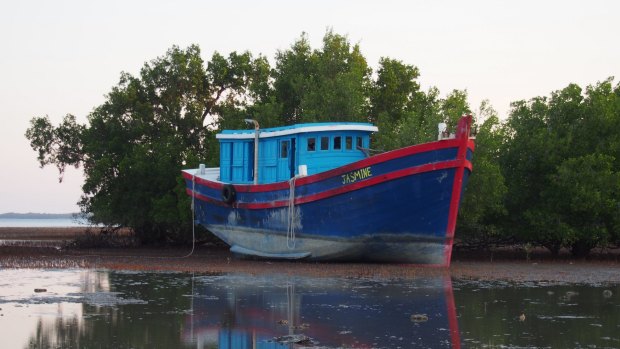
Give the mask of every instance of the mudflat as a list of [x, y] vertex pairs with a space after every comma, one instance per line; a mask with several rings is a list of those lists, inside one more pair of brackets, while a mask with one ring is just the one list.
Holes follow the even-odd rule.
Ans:
[[14, 239], [27, 240], [69, 240], [85, 234], [86, 229], [83, 227], [0, 227], [0, 240]]
[[484, 255], [454, 253], [450, 268], [430, 267], [402, 264], [356, 263], [322, 263], [302, 261], [281, 261], [246, 259], [237, 258], [224, 247], [210, 244], [197, 246], [192, 253], [191, 247], [146, 247], [124, 248], [100, 248], [90, 249], [65, 247], [64, 243], [52, 246], [20, 245], [2, 244], [2, 240], [57, 240], [61, 242], [71, 241], [84, 232], [84, 227], [70, 228], [0, 228], [0, 268], [90, 268], [127, 270], [194, 272], [214, 274], [227, 273], [242, 273], [254, 275], [280, 273], [298, 275], [336, 277], [397, 278], [410, 279], [427, 275], [448, 275], [460, 279], [501, 280], [519, 283], [531, 281], [557, 283], [581, 283], [585, 284], [620, 283], [620, 260], [617, 254], [578, 260], [567, 258], [552, 258], [547, 255], [532, 255], [529, 260], [518, 254], [498, 255], [491, 259]]

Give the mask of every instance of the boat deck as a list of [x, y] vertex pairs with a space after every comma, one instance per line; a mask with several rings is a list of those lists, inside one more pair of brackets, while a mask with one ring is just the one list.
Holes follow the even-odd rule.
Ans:
[[198, 178], [219, 183], [225, 183], [219, 180], [220, 171], [220, 167], [215, 167], [213, 168], [205, 168], [205, 170], [204, 174], [200, 174], [200, 169], [196, 168], [197, 169], [190, 169], [182, 170], [182, 172], [184, 172], [197, 178]]

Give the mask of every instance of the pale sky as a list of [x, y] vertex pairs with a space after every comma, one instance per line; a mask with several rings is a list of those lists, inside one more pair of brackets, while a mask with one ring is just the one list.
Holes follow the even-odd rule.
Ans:
[[358, 43], [370, 66], [376, 70], [380, 56], [385, 56], [416, 65], [420, 70], [422, 87], [438, 86], [443, 96], [453, 89], [467, 89], [474, 111], [482, 100], [488, 99], [504, 119], [508, 116], [509, 102], [548, 94], [572, 82], [585, 86], [612, 76], [620, 77], [620, 27], [618, 23], [620, 1], [461, 1], [253, 1], [64, 1], [2, 1], [0, 8], [0, 212], [44, 212], [53, 213], [76, 212], [81, 192], [82, 175], [80, 170], [68, 169], [64, 182], [59, 184], [55, 168], [40, 169], [24, 135], [32, 117], [48, 115], [57, 124], [66, 113], [75, 114], [82, 123], [93, 108], [104, 101], [104, 96], [117, 82], [121, 71], [137, 74], [143, 63], [163, 54], [173, 45], [185, 47], [193, 43], [200, 45], [205, 62], [215, 50], [225, 55], [232, 51], [251, 51], [255, 56], [261, 53], [273, 61], [276, 51], [287, 49], [305, 30], [314, 48], [319, 48], [327, 27], [348, 37], [351, 43]]

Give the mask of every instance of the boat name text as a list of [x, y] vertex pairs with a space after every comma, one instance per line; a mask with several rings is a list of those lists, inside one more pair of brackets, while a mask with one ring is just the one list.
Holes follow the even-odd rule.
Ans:
[[341, 176], [342, 178], [342, 184], [348, 184], [352, 183], [371, 177], [372, 175], [371, 171], [371, 167], [367, 167], [358, 170], [347, 173]]

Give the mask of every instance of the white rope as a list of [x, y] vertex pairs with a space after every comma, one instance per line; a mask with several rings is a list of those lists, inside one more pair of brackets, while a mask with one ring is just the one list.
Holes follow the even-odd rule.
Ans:
[[194, 253], [195, 247], [195, 174], [196, 173], [192, 174], [192, 200], [191, 204], [192, 216], [192, 248], [190, 252], [186, 255], [178, 258], [186, 258], [190, 256]]
[[289, 180], [289, 192], [287, 230], [287, 246], [290, 250], [295, 248], [295, 222], [296, 224], [295, 217], [295, 181], [297, 177], [296, 175]]

